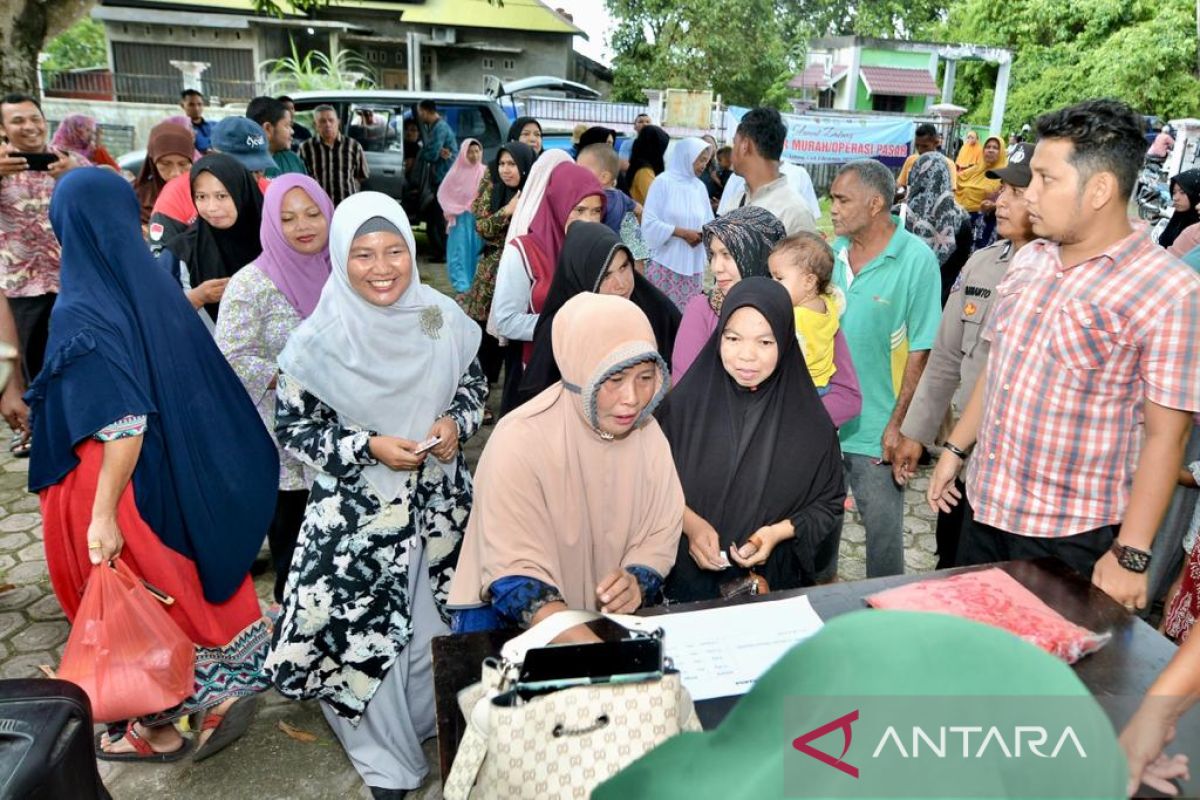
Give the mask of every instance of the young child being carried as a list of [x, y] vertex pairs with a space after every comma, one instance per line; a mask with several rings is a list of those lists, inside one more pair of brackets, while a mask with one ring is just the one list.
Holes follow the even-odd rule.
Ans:
[[845, 308], [845, 302], [839, 290], [830, 284], [835, 259], [832, 249], [819, 235], [803, 232], [782, 239], [773, 249], [768, 260], [769, 273], [788, 290], [794, 309], [796, 333], [810, 374], [820, 396], [827, 393], [830, 380], [836, 370], [834, 362], [834, 340], [839, 328], [839, 319]]
[[641, 233], [640, 222], [642, 207], [624, 192], [616, 188], [617, 176], [619, 168], [619, 155], [610, 144], [598, 143], [585, 146], [576, 159], [578, 165], [590, 170], [605, 188], [606, 198], [606, 210], [603, 222], [619, 236], [632, 253], [637, 271], [644, 274], [646, 260], [649, 256], [649, 250]]

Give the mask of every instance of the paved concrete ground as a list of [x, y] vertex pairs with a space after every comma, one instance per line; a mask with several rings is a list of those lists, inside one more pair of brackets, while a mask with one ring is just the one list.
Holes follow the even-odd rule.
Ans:
[[[132, 800], [207, 797], [229, 800], [318, 800], [369, 797], [314, 703], [294, 703], [272, 692], [262, 698], [257, 718], [246, 736], [218, 756], [196, 765], [188, 761], [170, 765], [102, 765], [102, 774], [114, 798]], [[0, 678], [40, 677], [40, 665], [57, 666], [69, 629], [49, 583], [43, 549], [37, 499], [26, 492], [27, 461], [15, 460], [5, 452], [0, 457], [0, 583], [5, 585], [0, 593]], [[914, 480], [905, 497], [906, 562], [911, 573], [934, 568], [933, 516], [921, 498], [927, 481], [923, 475]], [[853, 580], [864, 577], [864, 532], [856, 514], [847, 519], [841, 550], [840, 579]], [[435, 773], [413, 797], [425, 800], [441, 800], [440, 784]], [[491, 429], [486, 427], [465, 449], [473, 467]], [[296, 741], [278, 728], [281, 722], [316, 736], [316, 741]], [[424, 278], [444, 289], [444, 268], [433, 264]], [[269, 574], [257, 581], [260, 597], [268, 597], [272, 578]], [[425, 745], [432, 764], [436, 764], [436, 742]]]

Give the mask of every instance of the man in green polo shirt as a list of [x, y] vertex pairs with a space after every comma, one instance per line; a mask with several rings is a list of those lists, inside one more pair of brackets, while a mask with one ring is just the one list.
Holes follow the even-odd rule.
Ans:
[[[894, 482], [890, 463], [892, 449], [900, 443], [900, 428], [936, 336], [940, 318], [940, 274], [937, 258], [925, 243], [904, 229], [889, 211], [896, 184], [891, 172], [876, 160], [860, 160], [844, 165], [831, 187], [835, 261], [832, 283], [846, 295], [846, 308], [840, 327], [847, 341], [863, 395], [862, 414], [842, 426], [839, 432], [847, 484], [851, 489], [866, 531], [866, 577], [903, 574], [903, 488]], [[836, 545], [823, 549], [824, 563], [817, 564], [819, 578], [830, 579], [836, 574]]]

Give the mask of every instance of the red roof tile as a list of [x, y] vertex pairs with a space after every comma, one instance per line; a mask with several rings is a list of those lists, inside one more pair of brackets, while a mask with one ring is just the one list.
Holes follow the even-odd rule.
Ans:
[[846, 75], [847, 67], [838, 65], [833, 67], [830, 81], [826, 83], [825, 79], [824, 64], [812, 64], [805, 71], [796, 75], [788, 84], [789, 88], [797, 89], [812, 88], [820, 90], [825, 90], [830, 88]]
[[941, 92], [927, 70], [887, 67], [871, 67], [865, 66], [860, 69], [861, 77], [869, 92], [873, 95], [923, 96], [936, 96]]

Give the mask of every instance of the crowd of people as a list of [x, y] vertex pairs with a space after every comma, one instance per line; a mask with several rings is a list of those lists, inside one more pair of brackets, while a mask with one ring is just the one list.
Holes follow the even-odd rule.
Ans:
[[[361, 189], [369, 174], [362, 148], [329, 105], [314, 109], [314, 134], [295, 124], [289, 98], [255, 98], [244, 114], [207, 122], [199, 93], [184, 92], [184, 114], [152, 128], [142, 171], [132, 182], [115, 170], [88, 117], [69, 116], [50, 140], [38, 100], [23, 94], [0, 99], [0, 339], [18, 344], [22, 358], [0, 399], [17, 454], [30, 456], [30, 490], [40, 494], [51, 583], [70, 620], [92, 569], [117, 558], [174, 600], [168, 613], [196, 646], [196, 692], [179, 706], [113, 726], [96, 741], [99, 759], [152, 762], [211, 757], [245, 732], [262, 690], [318, 701], [328, 723], [375, 798], [401, 797], [428, 774], [420, 743], [435, 732], [430, 640], [442, 634], [529, 626], [567, 608], [627, 613], [652, 605], [759, 594], [835, 581], [846, 508], [862, 516], [869, 578], [904, 573], [904, 488], [927, 453], [939, 453], [926, 496], [936, 511], [939, 568], [1050, 555], [1065, 562], [1131, 611], [1147, 609], [1150, 550], [1175, 485], [1200, 481], [1200, 461], [1183, 468], [1184, 447], [1200, 403], [1200, 278], [1177, 258], [1179, 241], [1200, 240], [1200, 172], [1179, 174], [1170, 241], [1153, 241], [1127, 210], [1146, 146], [1139, 117], [1118, 101], [1087, 101], [1038, 118], [1035, 143], [969, 135], [954, 159], [942, 152], [939, 131], [923, 124], [899, 177], [876, 159], [842, 164], [830, 189], [833, 242], [816, 228], [822, 210], [804, 169], [782, 162], [787, 127], [774, 109], [746, 112], [729, 143], [672, 137], [643, 114], [622, 144], [610, 128], [582, 128], [572, 152], [544, 149], [540, 122], [521, 116], [490, 160], [478, 139], [458, 139], [430, 100], [405, 127], [405, 154], [430, 198], [417, 210], [433, 262], [445, 259], [452, 295], [423, 282], [410, 214], [394, 197]], [[1186, 644], [1151, 694], [1196, 697], [1200, 637], [1186, 638], [1200, 611], [1200, 558], [1193, 521], [1187, 563], [1166, 604], [1167, 633]], [[1143, 707], [1124, 739], [1135, 777], [1179, 774], [1180, 765], [1159, 756], [1185, 701]], [[261, 609], [249, 573], [265, 539], [274, 573], [273, 604]], [[496, 424], [473, 473], [461, 446], [489, 424]], [[182, 738], [175, 723], [191, 715], [195, 738]], [[595, 640], [580, 627], [563, 640]]]

